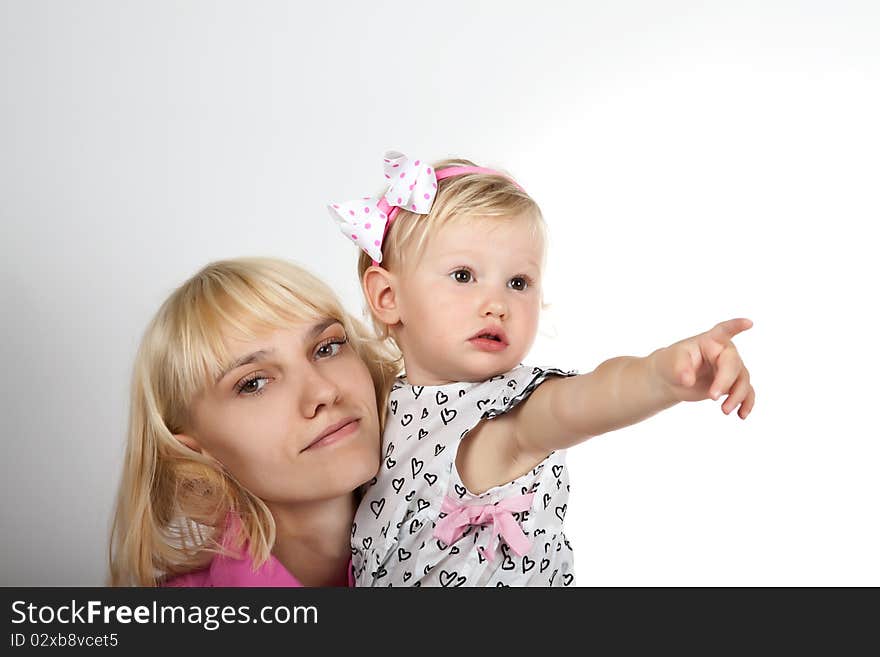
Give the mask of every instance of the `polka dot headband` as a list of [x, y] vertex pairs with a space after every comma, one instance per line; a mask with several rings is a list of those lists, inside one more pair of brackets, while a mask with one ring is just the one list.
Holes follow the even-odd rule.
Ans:
[[473, 166], [453, 166], [436, 171], [424, 161], [417, 159], [413, 160], [396, 151], [388, 151], [384, 158], [384, 174], [390, 185], [384, 195], [373, 197], [368, 196], [355, 200], [327, 205], [330, 213], [344, 235], [367, 253], [373, 260], [374, 266], [382, 262], [382, 243], [389, 227], [396, 217], [400, 208], [419, 214], [427, 214], [430, 210], [437, 192], [437, 181], [459, 175], [478, 173], [509, 177], [504, 174], [491, 169]]

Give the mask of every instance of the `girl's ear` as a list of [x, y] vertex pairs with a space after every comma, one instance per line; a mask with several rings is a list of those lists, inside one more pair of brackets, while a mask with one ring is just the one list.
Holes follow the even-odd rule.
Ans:
[[202, 453], [203, 451], [200, 445], [196, 439], [188, 435], [184, 434], [174, 434], [174, 438], [183, 445], [188, 448], [198, 453]]
[[364, 293], [372, 313], [379, 321], [388, 326], [395, 326], [400, 320], [400, 314], [399, 301], [395, 292], [397, 283], [396, 276], [380, 266], [371, 266], [364, 272], [362, 283]]

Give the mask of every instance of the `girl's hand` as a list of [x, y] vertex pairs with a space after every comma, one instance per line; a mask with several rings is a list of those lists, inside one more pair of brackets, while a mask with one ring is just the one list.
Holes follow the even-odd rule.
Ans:
[[755, 392], [750, 383], [749, 373], [731, 340], [737, 334], [752, 327], [752, 320], [741, 318], [721, 322], [708, 331], [678, 342], [655, 352], [650, 356], [654, 364], [654, 371], [663, 385], [667, 386], [678, 401], [699, 401], [709, 398], [717, 401], [723, 393], [728, 395], [721, 410], [727, 415], [739, 405], [739, 417], [745, 420], [755, 404]]

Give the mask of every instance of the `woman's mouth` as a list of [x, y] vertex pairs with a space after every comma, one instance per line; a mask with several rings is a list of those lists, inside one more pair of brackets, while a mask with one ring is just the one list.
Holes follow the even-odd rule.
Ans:
[[329, 426], [310, 443], [303, 451], [320, 448], [334, 444], [343, 440], [357, 431], [360, 425], [360, 420], [357, 418], [347, 418]]

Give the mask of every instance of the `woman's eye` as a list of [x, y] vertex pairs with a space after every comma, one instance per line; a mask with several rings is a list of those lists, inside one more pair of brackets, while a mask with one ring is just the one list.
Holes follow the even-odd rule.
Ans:
[[527, 280], [523, 277], [513, 277], [508, 283], [508, 287], [515, 290], [519, 291], [523, 291], [528, 288], [529, 284]]
[[318, 346], [315, 352], [316, 358], [328, 358], [334, 356], [339, 353], [344, 343], [347, 342], [347, 338], [345, 339], [334, 338], [327, 341]]
[[454, 271], [451, 275], [456, 282], [461, 283], [468, 283], [472, 280], [472, 276], [471, 272], [466, 269], [461, 269]]
[[260, 394], [268, 381], [268, 377], [257, 376], [246, 380], [239, 385], [237, 391], [238, 393], [242, 393], [248, 395]]

